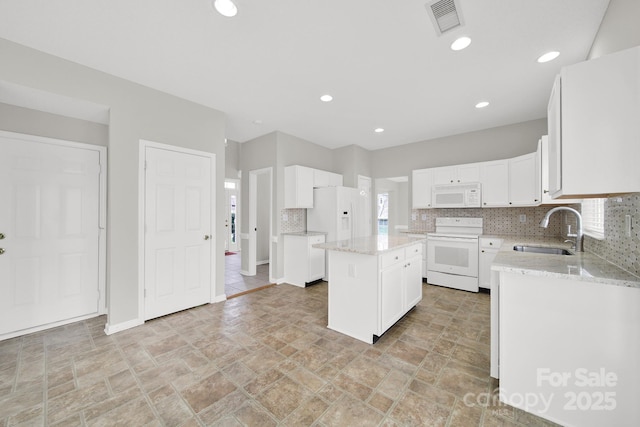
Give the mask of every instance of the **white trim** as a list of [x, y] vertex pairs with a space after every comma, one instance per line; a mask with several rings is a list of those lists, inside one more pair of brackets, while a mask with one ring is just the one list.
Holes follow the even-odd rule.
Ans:
[[[241, 269], [240, 273], [244, 275], [253, 276], [256, 274], [257, 256], [257, 238], [255, 230], [257, 223], [257, 175], [268, 174], [269, 184], [269, 236], [273, 236], [273, 167], [268, 167], [249, 171], [249, 213], [248, 254], [247, 271]], [[269, 280], [273, 282], [272, 276], [274, 272], [273, 263], [273, 255], [274, 249], [270, 238], [269, 245]], [[244, 234], [241, 234], [241, 239], [243, 238]]]
[[[217, 241], [218, 237], [216, 225], [217, 204], [216, 195], [216, 154], [147, 140], [139, 139], [138, 184], [138, 318], [122, 324], [134, 323], [140, 321], [144, 324], [145, 312], [144, 290], [145, 280], [145, 211], [145, 170], [146, 148], [154, 148], [205, 157], [209, 159], [211, 166], [210, 172], [211, 186], [211, 221], [210, 228], [212, 236], [211, 266], [210, 303], [222, 301], [226, 298], [225, 294], [220, 295], [216, 294]], [[129, 327], [137, 326], [136, 323]]]
[[211, 302], [211, 303], [215, 303], [222, 302], [227, 300], [227, 298], [226, 294], [220, 294], [222, 295], [215, 296], [215, 297]]
[[[98, 300], [97, 313], [85, 316], [84, 318], [88, 318], [107, 313], [106, 282], [106, 270], [107, 248], [106, 242], [107, 230], [107, 176], [108, 172], [107, 157], [107, 148], [103, 146], [95, 145], [83, 142], [79, 142], [19, 133], [0, 130], [0, 137], [10, 138], [59, 146], [98, 152], [100, 169], [99, 180], [99, 220], [98, 224], [99, 228], [98, 269], [98, 291], [99, 295]], [[55, 323], [49, 324], [45, 327], [37, 330], [41, 330], [63, 324], [70, 323], [65, 320], [66, 323]], [[72, 321], [83, 320], [80, 318], [76, 318]], [[35, 332], [33, 328], [28, 331]]]
[[144, 320], [137, 318], [139, 319], [134, 319], [117, 324], [113, 325], [106, 323], [104, 331], [106, 335], [109, 335], [144, 324]]

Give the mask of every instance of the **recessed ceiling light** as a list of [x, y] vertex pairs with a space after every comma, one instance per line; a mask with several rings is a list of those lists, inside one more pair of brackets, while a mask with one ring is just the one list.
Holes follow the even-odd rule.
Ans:
[[333, 97], [331, 95], [327, 94], [320, 96], [321, 101], [325, 102], [329, 102], [333, 100]]
[[263, 123], [264, 122], [260, 119], [257, 119], [253, 121], [253, 124], [258, 125], [262, 125]]
[[455, 51], [458, 51], [466, 48], [467, 47], [471, 44], [471, 39], [468, 37], [464, 36], [455, 40], [451, 45], [451, 49]]
[[550, 51], [540, 56], [537, 60], [538, 63], [543, 63], [551, 61], [559, 56], [560, 53], [557, 51]]
[[378, 128], [374, 129], [374, 132], [379, 133], [385, 132], [384, 131], [384, 129], [382, 128]]
[[226, 17], [232, 17], [236, 15], [238, 11], [236, 5], [230, 0], [212, 0], [212, 3], [217, 12]]
[[487, 107], [489, 104], [490, 103], [486, 101], [482, 101], [474, 105], [476, 106], [474, 107], [479, 109]]

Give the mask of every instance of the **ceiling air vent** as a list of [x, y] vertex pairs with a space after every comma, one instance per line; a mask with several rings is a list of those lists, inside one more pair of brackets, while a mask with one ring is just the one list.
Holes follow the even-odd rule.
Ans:
[[425, 5], [429, 15], [433, 23], [438, 36], [448, 31], [463, 25], [462, 15], [458, 7], [458, 0], [438, 0], [430, 2]]

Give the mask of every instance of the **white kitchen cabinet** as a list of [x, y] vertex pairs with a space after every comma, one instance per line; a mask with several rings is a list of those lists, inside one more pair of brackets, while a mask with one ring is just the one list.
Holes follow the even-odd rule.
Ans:
[[501, 247], [503, 240], [498, 238], [480, 237], [479, 240], [479, 285], [480, 288], [491, 289], [491, 265]]
[[640, 191], [640, 169], [637, 162], [640, 157], [640, 81], [640, 46], [562, 68], [560, 76], [555, 82], [548, 107], [549, 147], [551, 158], [549, 166], [550, 190], [552, 198], [577, 198], [636, 192]]
[[421, 268], [422, 260], [422, 244], [418, 244], [380, 255], [380, 267], [381, 265], [379, 292], [380, 310], [378, 331], [377, 335], [380, 336], [422, 299], [422, 272]]
[[334, 250], [328, 250], [330, 275], [328, 298], [328, 328], [368, 343], [373, 343], [375, 336], [380, 336], [402, 317], [422, 299], [421, 255], [422, 251], [421, 242], [408, 246], [374, 255]]
[[314, 169], [307, 167], [296, 165], [284, 167], [284, 208], [313, 208]]
[[495, 207], [508, 206], [509, 198], [509, 159], [490, 161], [482, 163], [480, 181], [482, 185], [482, 207]]
[[546, 135], [541, 137], [539, 142], [541, 149], [540, 151], [541, 155], [541, 187], [542, 191], [541, 198], [541, 204], [545, 205], [550, 204], [564, 204], [581, 203], [582, 199], [553, 199], [550, 194], [550, 161], [552, 161], [556, 158], [554, 154], [549, 151], [549, 139]]
[[470, 164], [466, 164], [433, 168], [432, 167], [433, 179], [433, 184], [435, 185], [455, 183], [459, 183], [478, 182], [480, 179], [480, 163], [474, 163]]
[[421, 276], [426, 279], [427, 277], [427, 242], [425, 238], [427, 236], [424, 234], [409, 234], [409, 237], [425, 239], [422, 243], [422, 249], [421, 272]]
[[509, 206], [536, 206], [540, 204], [541, 200], [540, 160], [540, 147], [536, 152], [509, 159]]
[[413, 209], [422, 209], [431, 207], [431, 189], [433, 182], [433, 169], [412, 170], [412, 205]]
[[343, 176], [332, 172], [317, 169], [313, 169], [313, 187], [316, 188], [335, 186], [343, 186]]
[[313, 244], [324, 243], [326, 236], [323, 234], [312, 234], [301, 233], [297, 234], [284, 234], [284, 272], [286, 282], [301, 287], [305, 287], [307, 283], [322, 279], [325, 273], [325, 253], [324, 249], [313, 248]]

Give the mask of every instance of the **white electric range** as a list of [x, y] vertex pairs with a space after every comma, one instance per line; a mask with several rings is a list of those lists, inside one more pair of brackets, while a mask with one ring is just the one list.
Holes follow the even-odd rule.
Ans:
[[483, 218], [436, 218], [436, 232], [427, 234], [427, 275], [429, 283], [442, 286], [474, 292], [478, 292], [479, 288], [478, 273], [478, 237], [483, 231]]

